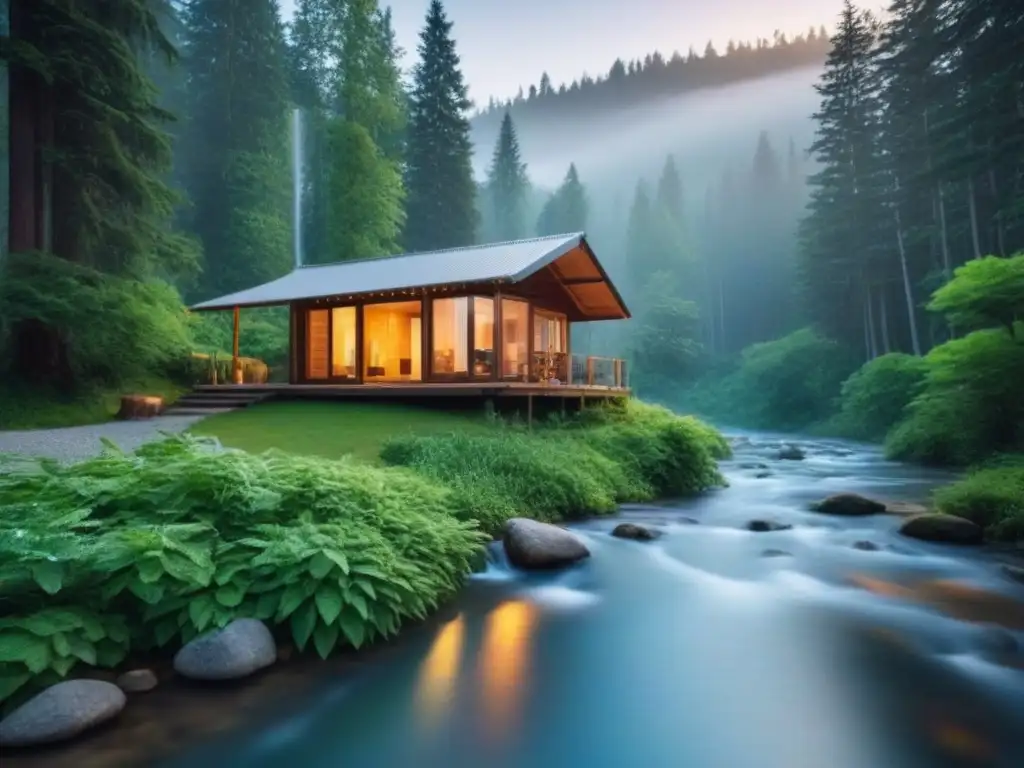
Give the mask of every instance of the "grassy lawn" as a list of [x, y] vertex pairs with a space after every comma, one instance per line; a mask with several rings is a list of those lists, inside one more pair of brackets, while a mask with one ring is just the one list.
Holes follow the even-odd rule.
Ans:
[[393, 404], [307, 401], [267, 403], [241, 410], [209, 417], [191, 428], [192, 434], [214, 436], [227, 446], [258, 453], [273, 448], [296, 454], [334, 458], [350, 453], [364, 460], [377, 461], [382, 443], [388, 438], [397, 435], [427, 436], [457, 432], [464, 434], [483, 434], [493, 429], [482, 413], [454, 412]]
[[19, 430], [53, 428], [102, 423], [113, 419], [120, 406], [120, 396], [127, 394], [143, 394], [163, 397], [166, 404], [172, 403], [188, 389], [162, 379], [149, 379], [127, 384], [115, 390], [104, 391], [74, 399], [61, 398], [50, 393], [13, 388], [0, 385], [0, 430]]

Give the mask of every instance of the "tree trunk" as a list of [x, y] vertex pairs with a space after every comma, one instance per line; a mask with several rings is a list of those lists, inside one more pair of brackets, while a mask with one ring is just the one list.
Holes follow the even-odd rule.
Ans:
[[880, 293], [879, 300], [880, 321], [881, 329], [883, 354], [889, 354], [892, 350], [891, 341], [889, 332], [886, 295], [887, 292], [883, 289]]
[[869, 319], [870, 315], [868, 302], [864, 300], [863, 304], [862, 319], [864, 338], [866, 360], [869, 361], [873, 359], [871, 345], [871, 334], [869, 324]]
[[990, 167], [988, 173], [989, 185], [996, 211], [995, 217], [996, 239], [996, 247], [999, 255], [1005, 257], [1006, 255], [1005, 227], [1004, 222], [1004, 212], [1000, 204], [996, 172], [994, 167]]
[[[907, 309], [912, 348], [915, 355], [921, 356], [921, 349], [916, 320], [916, 311], [909, 271], [900, 211], [898, 203], [894, 207], [894, 214], [899, 255], [904, 292]], [[899, 179], [896, 183], [896, 190], [899, 191]]]
[[952, 278], [952, 269], [948, 236], [946, 210], [943, 187], [941, 182], [938, 182], [936, 190], [938, 205], [940, 232], [940, 242], [943, 264], [943, 272], [946, 283]]
[[719, 275], [718, 284], [718, 296], [719, 340], [720, 346], [723, 353], [727, 352], [726, 339], [726, 332], [724, 308], [724, 291], [722, 278]]
[[975, 188], [973, 175], [970, 175], [967, 182], [970, 225], [973, 251], [975, 259], [980, 259], [982, 255], [976, 203], [975, 196]]
[[877, 333], [874, 321], [874, 316], [872, 295], [870, 283], [866, 288], [865, 303], [865, 309], [867, 316], [867, 326], [869, 337], [868, 351], [869, 355], [869, 360], [875, 359], [878, 355]]

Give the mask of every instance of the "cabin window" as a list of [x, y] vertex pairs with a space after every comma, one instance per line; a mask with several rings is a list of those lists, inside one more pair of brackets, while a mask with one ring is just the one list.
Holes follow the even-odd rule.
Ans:
[[310, 380], [322, 380], [328, 378], [329, 349], [329, 310], [324, 309], [310, 310], [306, 313], [306, 353], [305, 358], [306, 372], [306, 378]]
[[473, 370], [474, 375], [481, 376], [490, 376], [494, 368], [494, 343], [495, 303], [492, 298], [476, 297], [473, 300], [473, 327], [474, 331]]
[[434, 374], [453, 375], [468, 373], [469, 321], [469, 297], [433, 299], [432, 310], [432, 370]]
[[530, 308], [528, 303], [510, 299], [502, 299], [502, 376], [526, 379], [529, 374], [529, 346], [528, 341]]
[[332, 308], [331, 313], [331, 344], [332, 378], [353, 379], [357, 377], [356, 360], [357, 340], [356, 342], [357, 309], [353, 306]]
[[414, 381], [422, 379], [421, 343], [422, 304], [418, 301], [409, 301], [364, 305], [363, 310], [363, 334], [364, 338], [363, 361], [364, 382], [385, 381]]
[[566, 352], [566, 316], [536, 309], [534, 321], [534, 351], [540, 354], [558, 354]]

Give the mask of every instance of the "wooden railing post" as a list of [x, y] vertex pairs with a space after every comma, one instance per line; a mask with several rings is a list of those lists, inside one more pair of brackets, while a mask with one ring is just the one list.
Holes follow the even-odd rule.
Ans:
[[622, 386], [621, 383], [622, 379], [621, 374], [621, 359], [616, 358], [614, 361], [614, 385], [617, 389]]
[[588, 356], [586, 361], [587, 383], [588, 386], [593, 386], [594, 382], [594, 356]]

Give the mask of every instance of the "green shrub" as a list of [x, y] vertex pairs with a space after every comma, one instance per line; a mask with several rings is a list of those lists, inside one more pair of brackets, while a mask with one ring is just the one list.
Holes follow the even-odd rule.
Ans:
[[695, 384], [685, 398], [686, 404], [697, 412], [736, 426], [778, 430], [800, 430], [831, 416], [842, 384], [857, 365], [838, 343], [821, 335], [811, 328], [804, 328], [779, 339], [752, 345], [744, 349], [736, 367], [724, 376], [711, 376]]
[[852, 438], [870, 440], [882, 440], [893, 426], [902, 419], [905, 409], [922, 387], [927, 371], [927, 363], [924, 358], [900, 353], [889, 353], [867, 363], [851, 375], [842, 385], [840, 399], [840, 411], [830, 424], [835, 432]]
[[453, 489], [457, 504], [453, 512], [461, 519], [479, 520], [485, 530], [495, 534], [509, 517], [520, 515], [545, 520], [554, 520], [612, 513], [618, 503], [692, 494], [724, 483], [714, 459], [728, 454], [728, 445], [718, 433], [695, 419], [677, 416], [665, 409], [631, 402], [625, 409], [605, 408], [586, 412], [581, 424], [554, 425], [528, 432], [520, 428], [504, 428], [492, 436], [464, 435], [402, 436], [387, 440], [380, 455], [387, 464], [408, 467]]
[[168, 284], [157, 281], [142, 282], [113, 277], [44, 253], [10, 254], [5, 260], [0, 278], [0, 346], [9, 351], [10, 333], [17, 324], [25, 320], [37, 321], [56, 330], [65, 341], [70, 371], [79, 390], [119, 384], [143, 377], [174, 373], [188, 356], [191, 344], [186, 312], [176, 291]]
[[921, 391], [908, 407], [905, 419], [894, 428], [885, 442], [888, 457], [940, 465], [967, 465], [984, 459], [993, 453], [1018, 449], [1024, 435], [1024, 399], [1021, 395], [1021, 383], [1024, 379], [1024, 342], [1016, 340], [1003, 330], [995, 329], [975, 332], [934, 348], [926, 357], [927, 371]]
[[982, 468], [968, 474], [964, 479], [938, 490], [935, 495], [936, 505], [941, 511], [970, 519], [984, 527], [988, 538], [1004, 541], [1024, 541], [1024, 464], [1019, 461], [1009, 466], [997, 466]]
[[[128, 649], [145, 649], [186, 640], [240, 616], [256, 616], [291, 634], [300, 650], [311, 644], [324, 656], [340, 642], [357, 647], [373, 639], [392, 635], [408, 618], [421, 617], [456, 590], [485, 540], [473, 523], [459, 522], [447, 512], [453, 505], [451, 491], [404, 470], [270, 453], [215, 452], [202, 443], [177, 437], [126, 456], [116, 451], [69, 467], [46, 461], [10, 461], [0, 474], [0, 597], [6, 629], [0, 633], [0, 699], [68, 673], [76, 659], [102, 665], [116, 664]], [[48, 617], [38, 612], [43, 603], [58, 613]], [[96, 647], [86, 651], [83, 638]]]
[[1024, 317], [1024, 252], [1009, 258], [991, 256], [972, 260], [957, 268], [953, 279], [935, 291], [928, 308], [933, 311], [942, 313], [954, 327], [969, 331], [1000, 327], [1012, 336], [1016, 335], [1015, 323]]

